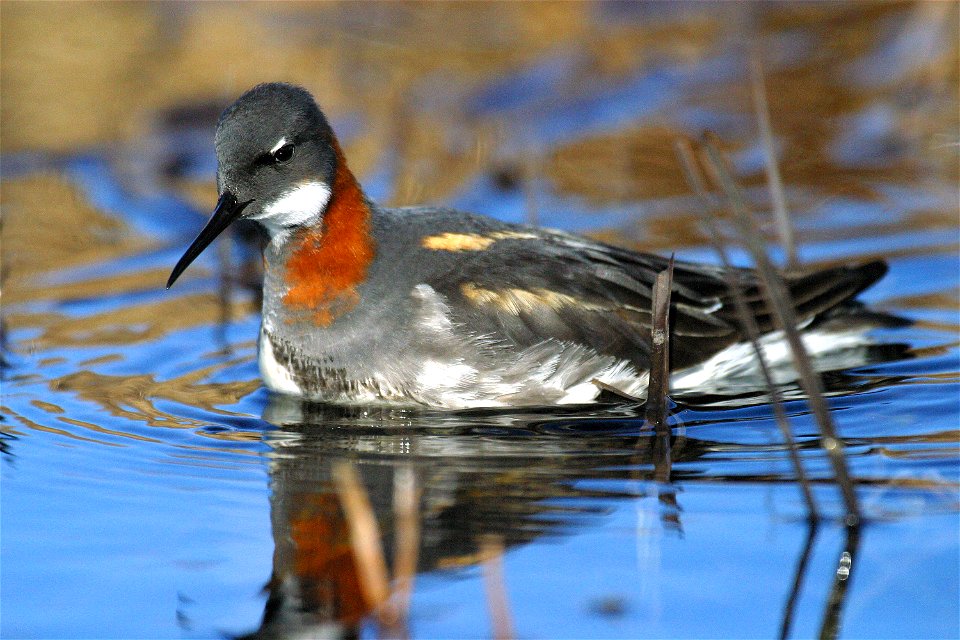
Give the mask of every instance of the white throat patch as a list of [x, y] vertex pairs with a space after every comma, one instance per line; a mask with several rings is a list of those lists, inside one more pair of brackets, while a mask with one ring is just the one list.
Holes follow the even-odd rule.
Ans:
[[250, 217], [265, 225], [271, 236], [287, 231], [289, 227], [300, 226], [314, 221], [325, 209], [330, 199], [331, 191], [330, 186], [320, 180], [303, 182], [284, 192], [275, 200], [266, 204], [258, 215]]

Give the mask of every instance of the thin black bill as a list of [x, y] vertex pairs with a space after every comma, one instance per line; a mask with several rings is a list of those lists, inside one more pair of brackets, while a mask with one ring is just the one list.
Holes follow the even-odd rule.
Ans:
[[251, 201], [238, 203], [235, 197], [228, 191], [224, 191], [218, 201], [215, 209], [210, 219], [180, 259], [172, 271], [165, 288], [170, 288], [182, 273], [203, 251], [213, 240], [235, 220], [240, 216], [243, 210]]

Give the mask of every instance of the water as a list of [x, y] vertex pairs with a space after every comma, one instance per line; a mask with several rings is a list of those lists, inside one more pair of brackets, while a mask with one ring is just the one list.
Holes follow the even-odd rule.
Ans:
[[[371, 638], [384, 633], [365, 609], [336, 477], [354, 468], [379, 522], [388, 568], [407, 561], [402, 497], [416, 491], [416, 570], [408, 623], [411, 637], [490, 637], [508, 619], [520, 637], [809, 637], [960, 637], [958, 418], [960, 412], [956, 5], [777, 6], [754, 14], [718, 5], [341, 6], [21, 5], [4, 6], [2, 463], [2, 636], [7, 637], [217, 637], [253, 633], [281, 637], [331, 632], [333, 620]], [[860, 529], [843, 526], [843, 505], [806, 404], [789, 388], [791, 426], [825, 520], [813, 528], [771, 411], [763, 397], [696, 398], [676, 409], [670, 441], [642, 430], [642, 406], [459, 413], [304, 406], [262, 390], [255, 363], [258, 318], [256, 245], [238, 236], [209, 250], [171, 292], [162, 283], [213, 202], [211, 129], [219, 108], [256, 80], [293, 79], [319, 93], [369, 194], [394, 203], [443, 202], [510, 220], [528, 219], [686, 258], [715, 261], [673, 157], [672, 140], [710, 127], [724, 139], [758, 209], [767, 205], [742, 40], [759, 32], [779, 155], [804, 262], [887, 258], [891, 273], [861, 297], [874, 309], [913, 320], [911, 326], [876, 330], [870, 363], [823, 376], [867, 521]], [[67, 39], [53, 9], [76, 13]]]

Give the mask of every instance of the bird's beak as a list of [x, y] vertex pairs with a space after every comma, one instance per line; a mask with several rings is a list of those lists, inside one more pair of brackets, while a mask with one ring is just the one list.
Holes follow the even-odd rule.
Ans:
[[235, 220], [240, 216], [243, 210], [251, 201], [239, 203], [230, 192], [224, 191], [218, 201], [215, 209], [210, 219], [202, 230], [180, 259], [172, 271], [166, 285], [167, 290], [171, 287], [180, 275], [207, 246], [224, 230]]

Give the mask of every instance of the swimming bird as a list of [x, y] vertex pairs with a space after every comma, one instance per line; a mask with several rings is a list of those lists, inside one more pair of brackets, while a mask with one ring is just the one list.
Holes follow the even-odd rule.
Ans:
[[[368, 199], [351, 171], [331, 126], [308, 90], [284, 83], [267, 83], [248, 90], [221, 114], [215, 136], [219, 200], [210, 219], [173, 269], [167, 288], [227, 226], [240, 217], [257, 222], [265, 233], [262, 323], [259, 338], [259, 367], [266, 386], [273, 391], [331, 403], [420, 405], [459, 408], [588, 403], [596, 401], [603, 385], [634, 397], [646, 393], [649, 366], [652, 283], [669, 261], [659, 256], [627, 250], [561, 231], [512, 224], [440, 207], [386, 208]], [[750, 358], [722, 269], [716, 266], [676, 261], [671, 302], [671, 368], [677, 381], [705, 381], [729, 375]], [[810, 324], [840, 308], [887, 272], [883, 261], [829, 268], [786, 279], [801, 322]], [[775, 337], [772, 318], [753, 269], [739, 268], [734, 272], [761, 330]]]

